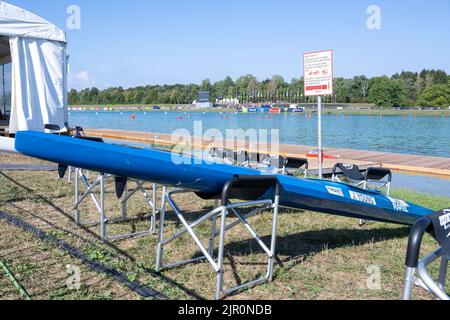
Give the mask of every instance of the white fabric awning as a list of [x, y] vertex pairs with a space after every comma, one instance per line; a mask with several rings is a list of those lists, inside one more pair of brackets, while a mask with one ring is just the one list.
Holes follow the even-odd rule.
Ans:
[[45, 131], [44, 126], [48, 124], [54, 124], [64, 128], [68, 121], [67, 102], [67, 71], [68, 67], [66, 47], [66, 37], [65, 32], [46, 20], [34, 14], [0, 0], [0, 64], [12, 63], [11, 108], [10, 133], [29, 130], [40, 131]]
[[0, 35], [11, 37], [32, 38], [49, 40], [62, 42], [66, 43], [66, 37], [65, 32], [46, 20], [34, 14], [23, 9], [2, 1], [0, 1]]

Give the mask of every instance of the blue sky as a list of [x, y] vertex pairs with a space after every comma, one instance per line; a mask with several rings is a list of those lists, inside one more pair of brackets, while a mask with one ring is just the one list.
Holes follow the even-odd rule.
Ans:
[[[71, 84], [76, 88], [95, 85], [100, 88], [119, 85], [125, 87], [149, 84], [178, 83], [197, 83], [206, 78], [216, 81], [224, 78], [228, 75], [234, 78], [249, 73], [263, 79], [279, 73], [287, 80], [302, 76], [302, 53], [330, 48], [335, 51], [335, 76], [351, 77], [361, 74], [369, 76], [391, 74], [405, 70], [419, 71], [424, 68], [439, 68], [450, 72], [450, 0], [341, 0], [306, 1], [302, 0], [163, 0], [158, 1], [138, 0], [117, 1], [99, 0], [9, 0], [9, 2], [29, 10], [56, 24], [67, 31], [70, 52]], [[81, 30], [67, 30], [67, 6], [75, 4], [81, 8]], [[368, 15], [366, 11], [371, 4], [381, 8], [381, 30], [368, 30], [367, 25]]]

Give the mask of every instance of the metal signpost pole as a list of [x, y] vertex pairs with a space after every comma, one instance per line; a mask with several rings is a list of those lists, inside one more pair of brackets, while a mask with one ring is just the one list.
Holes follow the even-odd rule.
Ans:
[[319, 167], [318, 165], [319, 171], [319, 179], [323, 179], [323, 159], [322, 132], [322, 97], [318, 95], [318, 157]]
[[326, 50], [324, 51], [312, 52], [304, 54], [304, 61], [303, 65], [304, 69], [304, 77], [305, 97], [309, 97], [314, 96], [318, 97], [318, 156], [317, 154], [318, 162], [318, 175], [321, 180], [323, 177], [323, 161], [324, 157], [322, 141], [322, 96], [333, 96], [333, 50]]

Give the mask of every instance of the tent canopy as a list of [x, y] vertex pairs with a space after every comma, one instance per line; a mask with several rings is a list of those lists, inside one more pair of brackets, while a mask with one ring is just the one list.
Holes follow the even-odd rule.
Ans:
[[10, 133], [27, 130], [44, 131], [44, 124], [56, 124], [63, 128], [67, 121], [67, 66], [66, 37], [65, 32], [41, 17], [0, 0], [0, 64], [12, 63], [11, 106]]

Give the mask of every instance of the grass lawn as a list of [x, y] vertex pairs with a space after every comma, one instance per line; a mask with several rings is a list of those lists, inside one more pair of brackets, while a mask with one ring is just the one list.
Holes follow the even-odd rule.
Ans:
[[[150, 288], [170, 299], [212, 299], [215, 286], [214, 272], [208, 263], [185, 266], [158, 274], [154, 273], [157, 236], [150, 235], [107, 244], [98, 239], [98, 226], [78, 227], [72, 222], [73, 188], [66, 180], [57, 180], [56, 173], [40, 172], [2, 172], [0, 176], [0, 209], [26, 224], [42, 232], [40, 238], [0, 218], [0, 256], [33, 299], [153, 299]], [[357, 220], [315, 213], [283, 210], [279, 222], [278, 253], [274, 282], [255, 287], [227, 299], [400, 299], [402, 289], [405, 253], [409, 228], [376, 222], [359, 228]], [[228, 232], [226, 243], [226, 285], [233, 285], [252, 279], [265, 273], [265, 256], [241, 226]], [[419, 194], [405, 190], [395, 190], [394, 196], [438, 210], [450, 206], [450, 198]], [[199, 252], [187, 236], [170, 245], [166, 251], [168, 260], [193, 257]], [[0, 299], [20, 299], [20, 293], [0, 269]], [[150, 223], [145, 219], [139, 219], [134, 222], [110, 225], [110, 235], [133, 230], [144, 230]], [[136, 196], [129, 204], [129, 217], [144, 218], [151, 210], [142, 197]], [[263, 214], [250, 220], [266, 241], [270, 236], [271, 214]], [[107, 211], [110, 217], [117, 216], [120, 210], [112, 181], [108, 181], [106, 199]], [[210, 208], [211, 203], [189, 196], [181, 196], [177, 199], [185, 208], [194, 211]], [[69, 290], [67, 284], [70, 279], [67, 266], [80, 268], [81, 284], [80, 290]], [[23, 157], [0, 154], [0, 161], [8, 163], [33, 163], [36, 161]], [[370, 270], [381, 270], [381, 288], [369, 288]], [[83, 219], [94, 220], [98, 218], [91, 201], [86, 203], [82, 210]], [[166, 231], [168, 235], [180, 227], [169, 210]], [[437, 244], [427, 235], [423, 252], [431, 252]], [[208, 222], [197, 229], [202, 240], [206, 241], [209, 227]], [[418, 299], [430, 299], [429, 294], [416, 289], [414, 297]], [[438, 271], [435, 265], [432, 272]]]

